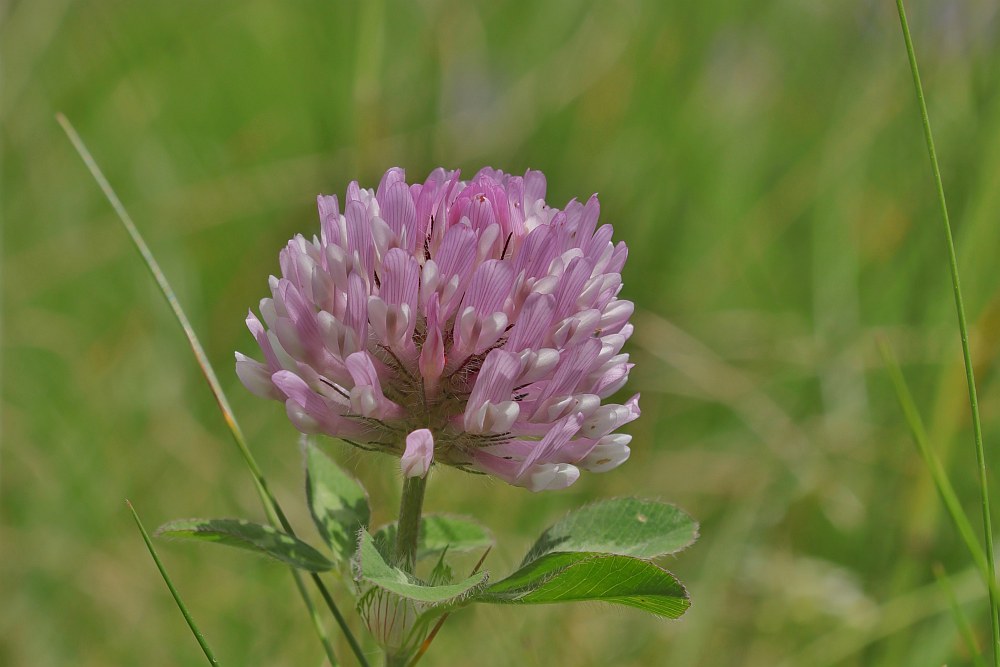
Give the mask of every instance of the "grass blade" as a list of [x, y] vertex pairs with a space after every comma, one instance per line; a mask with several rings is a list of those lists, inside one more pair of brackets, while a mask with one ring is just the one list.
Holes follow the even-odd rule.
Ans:
[[[991, 575], [987, 560], [973, 528], [939, 459], [929, 445], [925, 428], [898, 362], [888, 344], [884, 340], [878, 339], [878, 347], [901, 408], [914, 440], [952, 521], [987, 585], [991, 586]], [[994, 582], [991, 587], [996, 588]]]
[[[777, 663], [777, 667], [832, 667], [848, 664], [865, 665], [864, 651], [878, 642], [905, 632], [917, 633], [921, 623], [930, 620], [947, 611], [948, 603], [942, 599], [939, 585], [934, 582], [909, 591], [879, 605], [872, 616], [873, 621], [861, 625], [845, 624], [830, 629], [813, 640], [805, 647]], [[978, 573], [973, 567], [954, 576], [953, 582], [956, 595], [961, 603], [977, 602], [983, 598]]]
[[965, 614], [962, 609], [950, 579], [943, 567], [940, 563], [936, 563], [934, 567], [935, 577], [948, 600], [951, 607], [953, 617], [973, 660], [974, 667], [986, 667], [982, 657], [980, 648]]
[[[115, 211], [175, 315], [187, 338], [192, 351], [217, 403], [221, 413], [245, 463], [249, 468], [269, 522], [294, 537], [295, 533], [268, 486], [260, 468], [248, 447], [242, 432], [214, 371], [195, 332], [154, 256], [122, 203], [73, 126], [63, 114], [59, 113], [55, 117]], [[312, 573], [311, 578], [346, 638], [360, 665], [369, 667], [360, 646], [319, 575]], [[338, 665], [333, 648], [298, 571], [292, 569], [292, 575], [332, 666]]]
[[956, 254], [942, 179], [938, 162], [914, 49], [902, 0], [896, 0], [897, 10], [905, 44], [923, 127], [925, 140], [935, 183], [946, 241], [955, 303], [964, 359], [970, 404], [978, 471], [978, 480], [981, 496], [982, 514], [986, 556], [990, 579], [989, 591], [994, 665], [1000, 667], [1000, 609], [997, 592], [990, 503], [988, 489], [987, 472], [977, 394], [966, 319]]
[[208, 644], [173, 584], [155, 549], [149, 536], [131, 502], [126, 499], [126, 504], [132, 515], [150, 554], [154, 562], [169, 590], [175, 602], [210, 664], [216, 666], [220, 664]]

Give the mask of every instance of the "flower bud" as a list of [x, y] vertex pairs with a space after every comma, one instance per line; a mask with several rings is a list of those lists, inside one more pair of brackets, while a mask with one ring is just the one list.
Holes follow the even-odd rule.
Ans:
[[400, 461], [401, 469], [405, 477], [425, 477], [433, 461], [434, 455], [434, 444], [433, 435], [429, 429], [419, 429], [410, 433], [406, 438], [405, 450]]

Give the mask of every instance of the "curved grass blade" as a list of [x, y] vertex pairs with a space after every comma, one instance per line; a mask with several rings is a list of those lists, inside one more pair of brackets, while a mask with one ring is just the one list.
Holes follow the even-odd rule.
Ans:
[[126, 504], [134, 519], [149, 552], [154, 562], [169, 590], [175, 602], [210, 664], [216, 666], [220, 664], [208, 644], [184, 603], [166, 571], [134, 507], [127, 499]]
[[[73, 126], [63, 114], [57, 113], [56, 118], [82, 160], [115, 211], [175, 315], [187, 338], [192, 351], [211, 390], [236, 445], [252, 476], [269, 522], [291, 535], [295, 533], [269, 488], [259, 466], [249, 449], [233, 412], [203, 348], [164, 274], [127, 211]], [[368, 667], [368, 663], [361, 648], [325, 585], [314, 572], [311, 577], [317, 589], [345, 636], [360, 666]], [[332, 646], [299, 572], [292, 568], [292, 575], [331, 665], [338, 665]]]
[[987, 472], [976, 386], [966, 318], [960, 283], [959, 270], [943, 183], [935, 149], [928, 113], [911, 36], [902, 0], [895, 0], [922, 122], [925, 139], [939, 203], [949, 262], [955, 304], [962, 347], [970, 405], [978, 472], [978, 482], [981, 494], [982, 516], [986, 558], [991, 582], [988, 587], [990, 603], [994, 666], [1000, 667], [1000, 598], [997, 594], [993, 536]]
[[967, 618], [960, 604], [948, 574], [940, 563], [935, 563], [933, 570], [937, 581], [949, 602], [953, 617], [973, 660], [974, 667], [985, 667], [981, 650]]
[[898, 363], [886, 342], [880, 338], [877, 344], [912, 436], [953, 523], [982, 577], [985, 584], [996, 588], [996, 581], [991, 579], [987, 560], [973, 529], [944, 468], [934, 451], [930, 446], [924, 425]]
[[[948, 612], [948, 602], [942, 597], [939, 584], [932, 582], [880, 602], [871, 617], [872, 621], [864, 624], [841, 624], [831, 627], [819, 636], [808, 641], [805, 646], [776, 661], [773, 667], [838, 667], [844, 665], [861, 665], [868, 664], [863, 657], [879, 642], [906, 632], [917, 638], [926, 626], [922, 624]], [[957, 597], [962, 604], [978, 604], [985, 601], [985, 593], [982, 589], [979, 573], [973, 565], [966, 570], [955, 574], [952, 580]]]

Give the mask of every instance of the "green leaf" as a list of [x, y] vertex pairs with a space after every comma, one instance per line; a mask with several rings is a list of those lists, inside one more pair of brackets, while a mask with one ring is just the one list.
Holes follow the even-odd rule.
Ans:
[[697, 537], [697, 523], [677, 507], [659, 502], [624, 498], [594, 503], [571, 513], [545, 531], [525, 557], [519, 570], [477, 594], [472, 601], [511, 604], [541, 604], [575, 601], [600, 601], [637, 608], [663, 617], [677, 618], [689, 607], [690, 601], [682, 584], [670, 573], [647, 559], [676, 552], [690, 545]]
[[541, 604], [576, 601], [600, 601], [637, 608], [666, 618], [679, 618], [691, 604], [685, 589], [673, 575], [650, 561], [613, 554], [576, 552], [572, 553], [551, 553], [533, 561], [505, 579], [490, 586], [475, 596], [472, 601], [508, 604]]
[[418, 559], [438, 554], [446, 550], [453, 552], [463, 552], [492, 546], [494, 542], [491, 534], [485, 527], [468, 517], [436, 514], [422, 516], [420, 533], [418, 541]]
[[383, 589], [409, 599], [433, 605], [445, 603], [468, 594], [471, 590], [484, 583], [487, 577], [485, 572], [478, 573], [462, 581], [456, 583], [436, 586], [428, 585], [400, 569], [389, 565], [380, 553], [372, 536], [366, 531], [361, 531], [361, 539], [357, 560], [358, 567], [362, 578]]
[[[494, 539], [488, 530], [471, 518], [460, 516], [437, 514], [429, 514], [421, 517], [421, 527], [418, 539], [417, 558], [419, 560], [438, 555], [447, 550], [451, 552], [465, 552], [494, 545]], [[392, 551], [396, 536], [396, 523], [390, 523], [380, 528], [373, 536], [376, 545], [385, 558]]]
[[359, 482], [347, 474], [329, 457], [314, 444], [308, 441], [305, 446], [306, 466], [306, 486], [307, 500], [312, 518], [324, 541], [341, 560], [349, 560], [357, 550], [357, 537], [360, 529], [370, 523], [370, 510], [366, 492]]
[[522, 561], [522, 566], [552, 552], [596, 552], [643, 558], [652, 558], [678, 552], [694, 542], [698, 534], [698, 523], [680, 509], [670, 504], [632, 498], [617, 498], [588, 505], [572, 512], [544, 532]]
[[240, 519], [181, 519], [169, 522], [157, 529], [156, 534], [160, 536], [189, 539], [218, 543], [251, 551], [262, 554], [297, 568], [314, 572], [322, 572], [332, 568], [333, 564], [314, 548], [298, 539], [272, 527]]

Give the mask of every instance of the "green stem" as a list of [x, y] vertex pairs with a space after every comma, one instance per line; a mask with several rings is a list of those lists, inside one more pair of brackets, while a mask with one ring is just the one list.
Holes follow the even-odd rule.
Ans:
[[412, 573], [415, 565], [418, 539], [421, 519], [422, 508], [427, 480], [426, 477], [411, 477], [406, 479], [403, 486], [397, 529], [395, 550], [396, 562], [398, 566], [408, 573]]
[[896, 0], [898, 14], [906, 48], [923, 126], [924, 133], [937, 193], [947, 245], [952, 283], [963, 353], [972, 418], [982, 509], [983, 526], [985, 538], [985, 549], [991, 584], [988, 588], [990, 601], [994, 665], [1000, 667], [1000, 608], [996, 593], [996, 574], [986, 465], [977, 395], [967, 323], [962, 295], [956, 254], [943, 185], [915, 54], [902, 0]]

